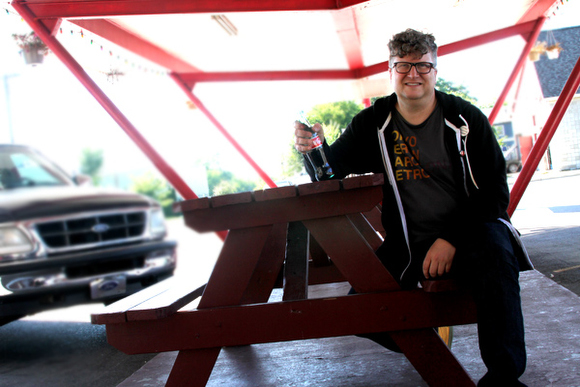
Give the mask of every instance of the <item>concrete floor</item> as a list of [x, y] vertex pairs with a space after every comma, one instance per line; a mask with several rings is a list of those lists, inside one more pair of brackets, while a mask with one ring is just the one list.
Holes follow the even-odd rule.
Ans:
[[[319, 387], [392, 386], [411, 387], [427, 385], [403, 355], [391, 352], [366, 339], [350, 336], [335, 338], [255, 345], [243, 347], [223, 348], [207, 386], [250, 387], [315, 386]], [[580, 297], [536, 271], [529, 271], [521, 274], [522, 301], [524, 312], [528, 353], [528, 368], [521, 381], [532, 387], [563, 387], [580, 386]], [[479, 356], [476, 325], [455, 327], [452, 351], [475, 381], [484, 375], [485, 368]], [[164, 386], [176, 355], [172, 353], [160, 353], [118, 387], [147, 386]], [[311, 298], [347, 289], [334, 287], [327, 289], [321, 287], [312, 289]]]

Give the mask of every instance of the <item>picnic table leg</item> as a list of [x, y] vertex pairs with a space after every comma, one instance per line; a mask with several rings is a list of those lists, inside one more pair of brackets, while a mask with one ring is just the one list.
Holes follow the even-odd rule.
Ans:
[[426, 329], [402, 331], [391, 332], [391, 336], [407, 358], [422, 377], [431, 387], [452, 387], [456, 386], [461, 387], [475, 387], [475, 383], [434, 329], [428, 328]]
[[[242, 229], [230, 230], [224, 244], [199, 305], [198, 309], [226, 306], [239, 305], [243, 298], [248, 285], [261, 256], [266, 243], [273, 230], [273, 225]], [[204, 349], [186, 350], [180, 350], [168, 379], [167, 386], [189, 386], [200, 387], [206, 385], [222, 347]], [[242, 254], [244, 259], [239, 259]]]
[[220, 352], [220, 348], [207, 348], [209, 349], [187, 350], [178, 351], [178, 355], [173, 366], [166, 384], [167, 387], [201, 387], [206, 386], [216, 361]]

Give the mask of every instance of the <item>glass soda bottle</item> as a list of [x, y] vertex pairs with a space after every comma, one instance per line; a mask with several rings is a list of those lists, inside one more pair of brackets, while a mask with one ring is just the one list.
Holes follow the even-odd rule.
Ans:
[[305, 154], [305, 156], [313, 168], [315, 173], [315, 176], [318, 181], [327, 180], [333, 177], [334, 173], [327, 160], [323, 147], [323, 143], [317, 133], [315, 132], [303, 113], [301, 113], [298, 122], [302, 124], [304, 129], [312, 133], [313, 144], [311, 149]]

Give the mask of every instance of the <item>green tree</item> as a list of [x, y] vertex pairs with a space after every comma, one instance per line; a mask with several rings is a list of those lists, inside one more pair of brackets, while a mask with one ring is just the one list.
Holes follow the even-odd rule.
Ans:
[[251, 191], [258, 189], [260, 185], [257, 181], [237, 178], [229, 171], [225, 171], [218, 169], [207, 169], [207, 175], [209, 192], [212, 196]]
[[436, 82], [436, 89], [443, 92], [457, 96], [477, 106], [478, 104], [477, 99], [469, 95], [469, 93], [466, 87], [462, 85], [457, 86], [451, 82], [446, 80], [442, 78], [438, 78]]
[[[306, 115], [310, 123], [321, 123], [323, 127], [326, 141], [330, 144], [336, 140], [347, 126], [355, 115], [363, 108], [363, 104], [358, 104], [353, 101], [341, 101], [316, 105]], [[287, 151], [282, 160], [282, 173], [283, 177], [288, 177], [293, 176], [299, 173], [303, 170], [303, 157], [294, 147], [294, 139], [292, 138]]]
[[135, 192], [149, 197], [159, 202], [166, 217], [170, 217], [175, 216], [172, 206], [176, 199], [175, 190], [164, 180], [155, 176], [150, 172], [134, 179], [131, 190]]
[[363, 109], [363, 105], [352, 101], [342, 101], [338, 102], [315, 105], [311, 111], [307, 113], [307, 117], [311, 123], [321, 123], [323, 126], [326, 140], [330, 144], [336, 140], [351, 121], [354, 116]]
[[98, 186], [100, 182], [100, 171], [102, 167], [103, 163], [103, 150], [95, 150], [88, 148], [82, 149], [81, 160], [81, 173], [87, 175], [91, 177], [94, 185]]

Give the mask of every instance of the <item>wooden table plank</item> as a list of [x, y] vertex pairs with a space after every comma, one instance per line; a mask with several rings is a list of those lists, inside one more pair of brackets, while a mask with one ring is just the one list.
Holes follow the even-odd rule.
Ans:
[[173, 283], [175, 282], [174, 278], [170, 278], [150, 286], [142, 290], [111, 304], [101, 311], [103, 312], [91, 314], [91, 322], [95, 324], [122, 323], [127, 321], [126, 312], [140, 305], [150, 299], [155, 297], [171, 288]]
[[351, 295], [340, 297], [203, 309], [192, 311], [181, 311], [167, 318], [159, 320], [129, 322], [122, 324], [108, 324], [107, 329], [108, 341], [122, 352], [130, 354], [205, 348], [216, 346], [235, 346], [271, 342], [341, 336], [366, 333], [420, 329], [431, 327], [466, 324], [476, 322], [476, 313], [472, 297], [466, 293], [427, 293], [421, 290]]
[[398, 284], [379, 260], [371, 247], [360, 234], [346, 216], [336, 216], [338, 217], [309, 220], [303, 222], [330, 257], [337, 267], [358, 293], [365, 293], [379, 291], [391, 291], [401, 289]]
[[127, 321], [144, 320], [159, 319], [164, 318], [176, 312], [186, 305], [201, 297], [204, 291], [206, 284], [193, 284], [183, 282], [179, 283], [175, 282], [173, 286], [163, 293], [142, 303], [126, 312]]
[[[299, 196], [251, 202], [245, 202], [235, 205], [226, 205], [214, 208], [203, 208], [192, 210], [185, 210], [186, 206], [182, 205], [186, 225], [199, 232], [206, 232], [259, 226], [332, 216], [369, 211], [382, 199], [382, 185], [375, 185], [357, 189], [339, 190], [332, 189], [327, 191], [320, 188], [321, 193], [300, 194]], [[340, 181], [330, 181], [333, 186], [340, 185]], [[300, 192], [301, 185], [297, 188]], [[310, 187], [311, 191], [316, 187]]]

